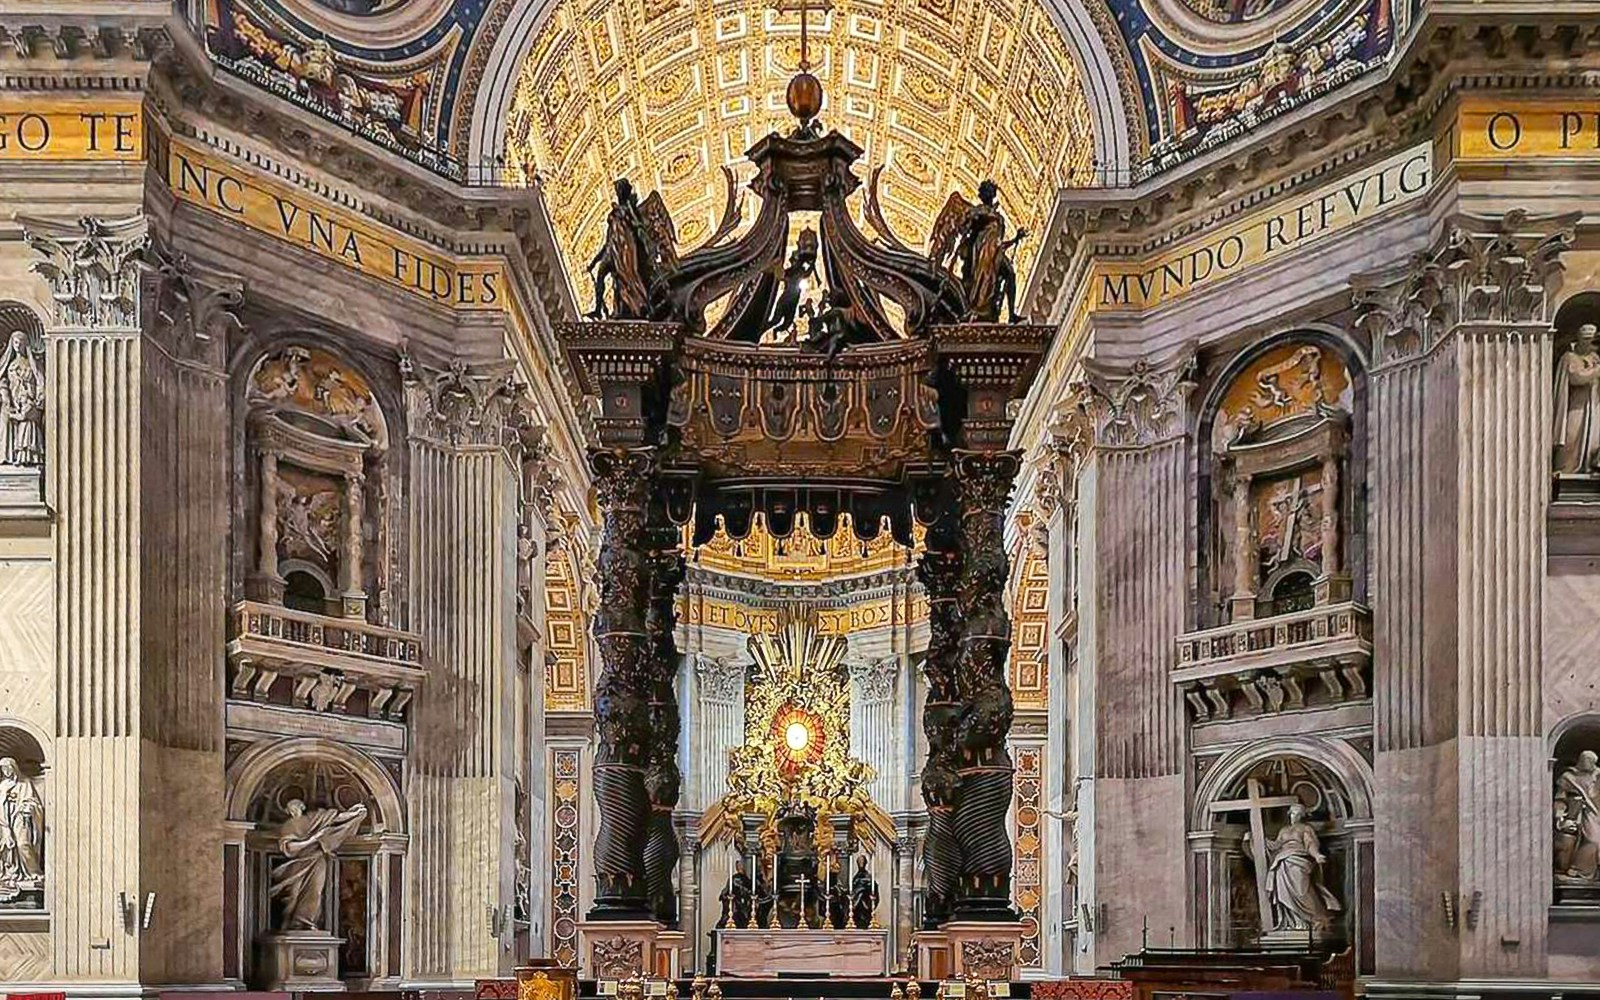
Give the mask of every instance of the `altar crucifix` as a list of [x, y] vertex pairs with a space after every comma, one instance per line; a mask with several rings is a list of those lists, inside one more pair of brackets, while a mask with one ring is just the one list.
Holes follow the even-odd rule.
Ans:
[[1211, 803], [1209, 809], [1213, 815], [1244, 811], [1248, 813], [1250, 827], [1249, 848], [1254, 866], [1261, 929], [1264, 934], [1272, 928], [1272, 908], [1269, 890], [1268, 851], [1269, 842], [1266, 835], [1264, 819], [1266, 810], [1301, 804], [1301, 800], [1294, 795], [1264, 796], [1260, 779], [1249, 778], [1246, 784], [1247, 796], [1242, 799], [1222, 800]]

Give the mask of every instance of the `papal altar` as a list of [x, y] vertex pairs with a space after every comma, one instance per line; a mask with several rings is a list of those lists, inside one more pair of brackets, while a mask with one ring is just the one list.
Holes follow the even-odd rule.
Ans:
[[829, 975], [843, 977], [877, 977], [889, 974], [888, 930], [883, 928], [845, 929], [804, 929], [721, 928], [715, 931], [718, 975], [729, 977], [772, 977], [784, 974]]

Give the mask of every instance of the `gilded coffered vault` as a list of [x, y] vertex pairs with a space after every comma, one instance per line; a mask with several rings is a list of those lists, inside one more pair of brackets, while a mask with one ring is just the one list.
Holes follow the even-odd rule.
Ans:
[[[607, 209], [602, 194], [619, 175], [662, 193], [685, 247], [701, 243], [715, 228], [726, 198], [720, 167], [732, 166], [742, 182], [755, 172], [743, 155], [762, 135], [785, 128], [784, 86], [801, 58], [799, 5], [729, 4], [706, 0], [614, 0], [598, 5], [566, 0], [555, 7], [533, 45], [518, 85], [509, 120], [508, 153], [514, 169], [541, 176], [555, 230], [573, 274], [579, 274], [601, 241]], [[865, 150], [864, 163], [882, 168], [881, 199], [890, 228], [907, 235], [926, 234], [950, 191], [971, 191], [988, 176], [999, 182], [1003, 210], [1017, 225], [1040, 233], [1057, 189], [1090, 181], [1093, 137], [1087, 101], [1073, 58], [1046, 8], [1036, 0], [957, 3], [946, 0], [873, 0], [811, 9], [810, 59], [827, 95], [821, 118]], [[1025, 240], [1016, 253], [1023, 274], [1038, 246]], [[756, 204], [746, 198], [747, 222]]]

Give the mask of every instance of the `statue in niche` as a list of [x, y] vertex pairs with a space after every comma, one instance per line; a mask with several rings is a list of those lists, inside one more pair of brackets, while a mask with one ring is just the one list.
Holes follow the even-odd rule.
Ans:
[[868, 858], [864, 855], [857, 858], [856, 868], [851, 885], [852, 909], [852, 919], [855, 927], [859, 929], [870, 928], [879, 900], [879, 891], [878, 884], [869, 871]]
[[732, 926], [743, 929], [750, 926], [752, 914], [752, 891], [751, 882], [746, 870], [745, 862], [741, 859], [737, 863], [727, 885], [721, 894], [722, 914], [717, 927], [726, 928], [731, 920]]
[[1576, 764], [1562, 770], [1557, 780], [1555, 794], [1555, 874], [1569, 880], [1600, 881], [1600, 809], [1595, 805], [1600, 798], [1600, 755], [1590, 749], [1579, 753]]
[[301, 799], [292, 799], [284, 805], [289, 816], [273, 834], [285, 860], [272, 871], [269, 894], [282, 905], [282, 916], [277, 929], [285, 931], [319, 930], [326, 886], [332, 871], [334, 857], [338, 849], [356, 833], [367, 815], [366, 806], [358, 804], [346, 810], [322, 809], [308, 810]]
[[1267, 879], [1267, 897], [1271, 905], [1270, 933], [1308, 934], [1314, 937], [1324, 934], [1332, 927], [1333, 915], [1342, 910], [1339, 901], [1321, 882], [1321, 868], [1326, 861], [1316, 832], [1306, 820], [1307, 811], [1304, 805], [1297, 803], [1289, 806], [1289, 821], [1266, 843], [1267, 871], [1257, 876]]
[[936, 220], [930, 243], [932, 260], [945, 267], [952, 258], [960, 263], [960, 279], [966, 293], [971, 319], [982, 322], [998, 322], [1003, 305], [1011, 323], [1020, 321], [1015, 306], [1017, 278], [1011, 252], [1027, 235], [1027, 229], [1020, 229], [1012, 238], [1006, 239], [1007, 222], [998, 205], [998, 185], [987, 179], [979, 184], [977, 204], [968, 203], [957, 193], [952, 193]]
[[0, 356], [0, 425], [0, 463], [15, 466], [38, 467], [44, 465], [44, 377], [42, 365], [26, 331], [16, 330], [10, 334], [4, 354]]
[[44, 812], [42, 802], [31, 779], [24, 774], [15, 757], [0, 758], [0, 904], [11, 903], [25, 893], [43, 890]]
[[1555, 382], [1554, 471], [1559, 474], [1582, 475], [1600, 473], [1600, 350], [1596, 347], [1597, 326], [1586, 322], [1579, 327], [1574, 341], [1557, 361]]

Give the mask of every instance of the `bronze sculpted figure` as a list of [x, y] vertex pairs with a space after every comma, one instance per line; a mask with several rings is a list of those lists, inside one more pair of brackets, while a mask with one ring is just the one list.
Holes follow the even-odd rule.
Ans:
[[718, 927], [728, 927], [730, 920], [733, 927], [746, 928], [750, 926], [752, 914], [752, 890], [750, 878], [746, 872], [744, 860], [736, 862], [735, 870], [721, 895], [721, 900], [723, 908]]
[[782, 290], [776, 302], [765, 332], [786, 332], [793, 327], [808, 281], [816, 281], [816, 263], [819, 246], [816, 232], [809, 227], [801, 231], [797, 239], [796, 247], [782, 273]]
[[982, 322], [998, 322], [1004, 305], [1010, 323], [1019, 321], [1015, 303], [1017, 278], [1010, 251], [1027, 236], [1027, 229], [1020, 229], [1012, 238], [1006, 239], [1007, 222], [998, 205], [998, 186], [990, 179], [979, 184], [977, 204], [969, 204], [957, 192], [951, 194], [936, 221], [930, 243], [930, 256], [938, 266], [949, 268], [955, 261], [960, 263], [959, 278], [967, 299], [970, 319]]
[[[650, 286], [657, 276], [675, 269], [677, 262], [674, 227], [659, 192], [653, 193], [641, 205], [629, 179], [619, 177], [614, 186], [616, 201], [607, 217], [605, 236], [601, 247], [587, 265], [594, 281], [595, 299], [589, 318], [642, 319], [648, 317]], [[611, 303], [608, 311], [605, 294], [608, 279], [611, 287]]]
[[864, 855], [857, 858], [856, 870], [852, 880], [851, 890], [853, 923], [856, 928], [863, 929], [870, 927], [879, 899], [879, 889], [868, 868], [868, 858]]

